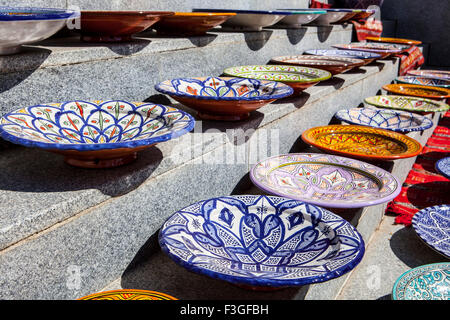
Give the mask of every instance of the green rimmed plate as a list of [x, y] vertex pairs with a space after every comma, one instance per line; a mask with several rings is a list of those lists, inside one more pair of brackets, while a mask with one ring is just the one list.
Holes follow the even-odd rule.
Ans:
[[416, 112], [441, 112], [449, 110], [449, 105], [443, 102], [417, 97], [406, 96], [388, 95], [380, 95], [366, 98], [365, 101], [368, 104], [373, 105], [379, 107], [393, 109]]

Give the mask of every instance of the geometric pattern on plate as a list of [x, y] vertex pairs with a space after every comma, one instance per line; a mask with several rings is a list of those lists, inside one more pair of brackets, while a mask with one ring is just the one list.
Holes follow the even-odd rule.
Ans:
[[407, 72], [407, 75], [418, 76], [436, 79], [450, 80], [450, 71], [436, 70], [411, 70]]
[[442, 175], [447, 178], [450, 179], [450, 157], [445, 157], [447, 158], [443, 158], [437, 161], [435, 165], [436, 170]]
[[382, 88], [387, 91], [394, 94], [401, 95], [420, 97], [434, 99], [439, 99], [450, 98], [450, 89], [425, 86], [410, 84], [403, 84], [394, 84], [384, 85]]
[[397, 45], [391, 44], [366, 43], [350, 43], [352, 44], [333, 45], [333, 47], [343, 50], [352, 50], [372, 52], [394, 53], [398, 53], [401, 52], [404, 46]]
[[438, 87], [449, 88], [450, 88], [450, 80], [439, 79], [427, 78], [428, 77], [413, 76], [409, 75], [411, 76], [400, 76], [395, 80], [399, 83], [404, 83], [421, 85]]
[[428, 99], [416, 97], [403, 96], [389, 95], [380, 95], [376, 96], [365, 98], [365, 102], [369, 104], [374, 105], [378, 107], [394, 109], [416, 112], [440, 112], [445, 111], [449, 109], [449, 105], [445, 103], [440, 101], [436, 101]]
[[339, 111], [334, 115], [340, 120], [352, 124], [369, 126], [378, 128], [387, 129], [392, 131], [405, 133], [413, 131], [421, 131], [432, 127], [433, 123], [430, 119], [424, 116], [408, 112], [385, 109], [369, 108], [354, 108], [350, 109], [344, 109]]
[[251, 181], [260, 188], [272, 194], [327, 207], [350, 208], [357, 208], [386, 202], [395, 197], [400, 191], [400, 184], [394, 176], [386, 171], [373, 165], [364, 162], [338, 156], [322, 154], [287, 154], [266, 159], [253, 167], [250, 173]]
[[331, 212], [316, 206], [289, 199], [269, 196], [243, 195], [214, 198], [193, 204], [173, 214], [164, 224], [159, 233], [159, 241], [162, 248], [174, 261], [192, 271], [237, 284], [268, 287], [295, 286], [326, 281], [340, 276], [354, 268], [360, 261], [364, 253], [364, 242], [357, 230], [348, 222]]
[[313, 49], [311, 50], [307, 50], [303, 53], [313, 55], [328, 56], [349, 57], [347, 58], [369, 59], [376, 59], [381, 58], [381, 55], [377, 53], [364, 51], [349, 50], [331, 49]]
[[141, 290], [133, 289], [125, 289], [121, 290], [116, 290], [100, 292], [77, 299], [78, 300], [178, 300], [173, 297], [166, 294], [154, 291]]
[[348, 58], [344, 57], [332, 56], [325, 56], [303, 55], [293, 55], [291, 56], [281, 56], [272, 58], [271, 61], [276, 62], [282, 64], [293, 64], [291, 65], [300, 64], [307, 64], [313, 66], [344, 66], [356, 64], [360, 64], [361, 63], [360, 59]]

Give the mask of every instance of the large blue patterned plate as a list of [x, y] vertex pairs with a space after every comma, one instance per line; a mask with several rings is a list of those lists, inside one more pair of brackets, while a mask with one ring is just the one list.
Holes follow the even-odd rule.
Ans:
[[424, 265], [410, 270], [401, 275], [394, 285], [392, 296], [393, 300], [450, 300], [450, 263], [435, 263], [433, 264]]
[[405, 133], [415, 131], [422, 131], [428, 129], [433, 126], [432, 120], [424, 116], [416, 114], [410, 112], [398, 111], [387, 109], [380, 109], [373, 107], [369, 108], [360, 108], [344, 109], [339, 111], [335, 114], [336, 118], [342, 121], [353, 124], [369, 126], [377, 128], [387, 129], [393, 131]]
[[258, 288], [296, 286], [326, 281], [341, 276], [355, 267], [361, 260], [365, 251], [362, 237], [352, 225], [340, 217], [324, 209], [301, 202], [279, 197], [247, 195], [214, 198], [193, 204], [175, 213], [164, 224], [159, 233], [159, 241], [162, 248], [175, 262], [192, 271], [240, 285], [252, 286]]
[[442, 175], [448, 179], [450, 179], [450, 157], [446, 157], [437, 161], [435, 165], [436, 170]]
[[412, 224], [415, 231], [422, 240], [433, 249], [450, 259], [450, 205], [439, 205], [423, 209], [415, 214], [412, 220]]

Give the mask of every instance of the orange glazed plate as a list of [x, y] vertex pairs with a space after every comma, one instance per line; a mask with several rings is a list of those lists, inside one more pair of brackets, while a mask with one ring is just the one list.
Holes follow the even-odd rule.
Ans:
[[356, 125], [330, 125], [326, 126], [315, 127], [307, 130], [302, 134], [302, 139], [307, 143], [326, 152], [339, 155], [347, 156], [369, 160], [391, 160], [407, 158], [416, 156], [421, 152], [422, 148], [421, 144], [415, 140], [405, 135], [387, 130]]
[[125, 289], [119, 290], [106, 291], [93, 294], [77, 299], [78, 300], [178, 300], [178, 299], [166, 294], [154, 291], [141, 290], [133, 289]]
[[435, 87], [418, 85], [410, 84], [391, 84], [387, 85], [383, 85], [383, 89], [390, 93], [401, 95], [413, 96], [418, 97], [433, 99], [445, 99], [450, 98], [450, 89]]
[[366, 37], [366, 40], [373, 42], [393, 43], [399, 44], [418, 45], [422, 44], [422, 42], [417, 40], [405, 39], [400, 38], [380, 37]]

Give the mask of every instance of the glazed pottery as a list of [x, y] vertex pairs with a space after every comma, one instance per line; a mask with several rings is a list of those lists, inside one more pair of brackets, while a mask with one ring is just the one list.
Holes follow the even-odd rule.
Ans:
[[437, 263], [425, 265], [409, 270], [400, 276], [394, 285], [392, 295], [393, 300], [450, 300], [450, 283], [449, 279], [450, 275], [450, 263], [446, 262], [441, 263]]
[[448, 179], [450, 179], [450, 157], [445, 157], [447, 158], [443, 158], [437, 161], [435, 165], [436, 170], [442, 175]]
[[114, 290], [101, 292], [93, 294], [77, 299], [78, 300], [179, 300], [166, 294], [154, 291], [143, 290], [131, 289], [123, 289], [121, 290]]
[[[310, 9], [297, 10], [291, 9], [286, 11], [292, 11], [293, 15], [287, 15], [272, 27], [291, 28], [298, 28], [315, 20], [321, 15], [326, 14], [326, 10], [308, 10]], [[282, 11], [286, 9], [276, 9]]]
[[367, 97], [364, 101], [368, 104], [384, 108], [395, 109], [414, 112], [441, 112], [446, 111], [450, 108], [446, 103], [439, 101], [415, 97], [406, 96], [386, 95]]
[[174, 15], [166, 16], [162, 17], [161, 20], [151, 27], [160, 34], [169, 35], [177, 35], [190, 36], [203, 35], [209, 30], [221, 24], [236, 14], [234, 13], [190, 12], [175, 12]]
[[398, 83], [413, 84], [426, 86], [439, 87], [446, 88], [450, 88], [450, 80], [438, 79], [429, 78], [425, 77], [417, 76], [413, 76], [409, 75], [411, 76], [401, 76], [396, 78], [396, 82]]
[[[421, 210], [414, 215], [412, 221], [412, 226], [417, 234], [426, 244], [439, 253], [450, 259], [450, 205], [443, 204], [430, 207]], [[450, 165], [449, 160], [446, 165]]]
[[309, 24], [313, 25], [329, 25], [333, 23], [343, 22], [349, 19], [356, 14], [350, 9], [329, 9], [325, 8], [327, 9], [316, 9], [319, 10], [325, 10], [326, 12], [327, 13], [320, 16]]
[[304, 53], [309, 55], [313, 55], [333, 57], [341, 57], [357, 59], [364, 61], [363, 66], [368, 64], [372, 62], [377, 59], [381, 59], [382, 57], [381, 55], [376, 53], [370, 52], [351, 50], [326, 49], [314, 49], [310, 50], [306, 50]]
[[391, 43], [400, 44], [415, 45], [419, 45], [423, 42], [420, 41], [407, 39], [398, 38], [382, 37], [369, 37], [371, 36], [364, 38], [368, 41], [373, 42]]
[[450, 71], [436, 70], [411, 70], [407, 72], [407, 75], [419, 76], [424, 77], [435, 79], [450, 80]]
[[421, 144], [414, 139], [400, 133], [382, 129], [357, 125], [330, 125], [326, 126], [314, 127], [305, 131], [302, 135], [303, 141], [323, 151], [335, 154], [369, 160], [389, 160], [402, 159], [416, 156], [421, 152], [422, 148]]
[[118, 100], [111, 101], [72, 101], [61, 103], [44, 104], [32, 106], [13, 111], [3, 116], [0, 120], [0, 137], [11, 142], [29, 147], [36, 147], [64, 155], [66, 163], [75, 166], [87, 168], [106, 168], [119, 166], [131, 162], [137, 158], [137, 152], [158, 143], [175, 138], [192, 130], [194, 126], [194, 120], [189, 114], [171, 107], [141, 102], [129, 102]]
[[349, 44], [343, 44], [333, 45], [333, 47], [338, 49], [345, 50], [351, 50], [371, 52], [376, 53], [381, 55], [382, 59], [386, 58], [392, 55], [392, 54], [401, 53], [403, 50], [403, 48], [400, 48], [393, 45], [385, 46], [385, 45], [365, 43], [353, 43]]
[[261, 189], [269, 193], [329, 208], [358, 208], [388, 202], [399, 194], [401, 185], [397, 179], [387, 171], [367, 163], [347, 158], [332, 155], [307, 153], [289, 154], [276, 156], [262, 161], [253, 167], [250, 173], [250, 177], [253, 183]]
[[164, 224], [159, 233], [159, 242], [163, 251], [178, 264], [191, 271], [248, 288], [263, 290], [297, 286], [327, 281], [339, 277], [353, 269], [361, 260], [364, 254], [364, 241], [356, 229], [348, 222], [331, 212], [316, 206], [284, 198], [259, 195], [242, 195], [214, 198], [195, 203], [173, 214]]
[[35, 43], [41, 41], [50, 37], [63, 28], [69, 20], [79, 17], [80, 13], [72, 10], [45, 8], [23, 7], [0, 7], [0, 55], [7, 55], [16, 53], [20, 51], [22, 45]]
[[371, 108], [361, 108], [345, 109], [338, 111], [335, 115], [336, 118], [340, 120], [351, 124], [369, 126], [371, 127], [385, 129], [397, 132], [406, 133], [414, 131], [422, 131], [431, 128], [433, 125], [433, 121], [425, 116], [403, 111], [398, 111], [387, 109], [378, 109], [373, 107]]
[[294, 91], [294, 94], [299, 94], [305, 89], [328, 79], [332, 76], [330, 72], [320, 69], [296, 66], [282, 65], [251, 65], [249, 66], [240, 66], [228, 68], [223, 71], [223, 75], [234, 77], [248, 78], [252, 79], [274, 81], [279, 81], [292, 87]]
[[393, 94], [418, 97], [430, 99], [438, 99], [438, 100], [450, 98], [450, 89], [434, 87], [417, 85], [411, 84], [389, 84], [381, 87], [388, 92]]
[[293, 89], [289, 86], [279, 82], [250, 79], [225, 77], [201, 77], [197, 78], [178, 78], [162, 82], [155, 86], [156, 90], [170, 96], [177, 101], [190, 108], [195, 109], [198, 113], [198, 117], [205, 120], [214, 120], [235, 121], [247, 119], [252, 111], [254, 111], [276, 100], [292, 95]]
[[115, 42], [128, 41], [132, 40], [132, 36], [137, 33], [144, 31], [157, 22], [164, 16], [173, 15], [175, 12], [161, 11], [81, 11], [81, 40], [88, 42]]
[[353, 20], [357, 21], [360, 20], [365, 19], [373, 15], [376, 11], [377, 10], [371, 9], [360, 9], [352, 19]]

